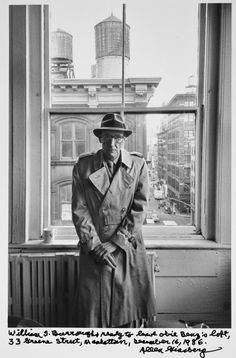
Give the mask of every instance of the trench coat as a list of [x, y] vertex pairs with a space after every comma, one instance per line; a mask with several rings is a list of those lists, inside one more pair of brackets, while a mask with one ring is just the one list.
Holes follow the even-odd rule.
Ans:
[[[102, 149], [97, 152], [83, 155], [78, 160], [73, 169], [72, 194], [72, 219], [79, 238], [80, 255], [79, 264], [79, 279], [75, 297], [73, 315], [76, 327], [118, 327], [139, 319], [148, 319], [156, 314], [156, 304], [142, 234], [142, 226], [145, 216], [145, 212], [148, 201], [148, 176], [146, 163], [142, 155], [138, 153], [132, 153], [122, 150], [120, 164], [111, 182], [103, 162]], [[98, 244], [111, 240], [118, 248], [113, 254], [117, 264], [116, 268], [112, 269], [106, 265], [96, 263], [90, 253]]]

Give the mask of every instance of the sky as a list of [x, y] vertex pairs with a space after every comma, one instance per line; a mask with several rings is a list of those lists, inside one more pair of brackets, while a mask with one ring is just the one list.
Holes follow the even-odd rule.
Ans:
[[198, 1], [190, 0], [186, 1], [160, 0], [147, 0], [143, 1], [131, 0], [98, 0], [76, 1], [72, 0], [62, 1], [50, 1], [51, 14], [50, 18], [52, 31], [60, 28], [70, 33], [73, 37], [73, 56], [76, 78], [91, 78], [91, 65], [95, 64], [95, 39], [94, 26], [112, 14], [122, 20], [122, 4], [126, 3], [126, 22], [130, 27], [130, 54], [129, 77], [161, 77], [162, 79], [150, 103], [153, 106], [160, 106], [168, 101], [177, 93], [182, 93], [186, 91], [185, 87], [188, 83], [189, 76], [197, 74], [197, 63]]

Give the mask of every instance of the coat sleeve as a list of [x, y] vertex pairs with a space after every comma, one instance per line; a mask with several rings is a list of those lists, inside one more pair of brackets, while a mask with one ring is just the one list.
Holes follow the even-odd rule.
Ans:
[[84, 194], [85, 190], [79, 174], [78, 168], [78, 164], [76, 164], [73, 169], [72, 182], [72, 220], [74, 224], [77, 234], [79, 238], [79, 244], [83, 249], [87, 253], [93, 250], [97, 245], [101, 243], [95, 228], [90, 214], [87, 206]]
[[131, 206], [129, 211], [128, 211], [126, 216], [119, 227], [116, 234], [112, 237], [111, 241], [112, 241], [121, 248], [125, 249], [127, 244], [127, 240], [131, 242], [133, 237], [135, 239], [136, 233], [140, 232], [145, 218], [149, 195], [149, 190], [148, 175], [147, 166], [145, 161], [143, 158], [143, 162], [141, 167], [139, 176], [137, 181], [136, 188]]

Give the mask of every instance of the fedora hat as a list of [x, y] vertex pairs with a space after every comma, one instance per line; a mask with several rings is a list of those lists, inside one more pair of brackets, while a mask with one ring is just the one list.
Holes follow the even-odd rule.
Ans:
[[122, 116], [116, 113], [108, 113], [102, 119], [100, 128], [97, 128], [93, 130], [93, 134], [94, 132], [95, 136], [100, 137], [102, 131], [112, 130], [113, 131], [121, 132], [127, 137], [133, 132], [127, 128]]

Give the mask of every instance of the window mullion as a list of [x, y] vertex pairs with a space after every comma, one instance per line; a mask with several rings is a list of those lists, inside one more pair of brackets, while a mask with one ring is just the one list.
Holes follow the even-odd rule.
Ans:
[[195, 150], [196, 158], [196, 164], [195, 169], [196, 173], [195, 180], [195, 187], [196, 191], [195, 202], [195, 218], [196, 232], [200, 234], [201, 230], [202, 222], [201, 224], [203, 210], [202, 208], [203, 204], [201, 203], [202, 183], [202, 148], [203, 126], [203, 118], [204, 88], [205, 60], [205, 39], [206, 17], [206, 4], [201, 4], [199, 7], [199, 14], [198, 45], [198, 50], [199, 54], [198, 63], [198, 86], [197, 97], [199, 109], [195, 118], [196, 138], [196, 152]]
[[221, 85], [219, 91], [219, 118], [217, 136], [217, 141], [218, 145], [217, 152], [217, 181], [216, 214], [216, 241], [219, 243], [230, 244], [231, 240], [231, 217], [230, 213], [231, 203], [231, 97], [231, 19], [231, 4], [221, 4], [221, 27], [220, 62], [219, 81]]
[[26, 229], [25, 221], [26, 223], [26, 120], [27, 116], [26, 112], [27, 94], [26, 82], [27, 80], [27, 63], [26, 48], [27, 44], [26, 40], [27, 22], [27, 15], [26, 6], [20, 5], [22, 6], [10, 6], [10, 56], [11, 60], [10, 65], [10, 90], [10, 124], [12, 128], [11, 134], [12, 150], [11, 176], [10, 181], [12, 188], [13, 188], [10, 201], [11, 205], [11, 213], [10, 218], [12, 218], [10, 223], [11, 233], [11, 243], [21, 243], [25, 241]]
[[119, 113], [123, 111], [125, 115], [138, 114], [136, 115], [147, 114], [179, 114], [183, 113], [184, 114], [191, 113], [196, 115], [199, 106], [195, 106], [187, 107], [181, 106], [173, 107], [175, 106], [152, 107], [126, 107], [124, 108], [120, 106], [118, 107], [107, 107], [101, 108], [75, 107], [77, 106], [69, 107], [64, 106], [62, 107], [53, 107], [46, 109], [50, 115], [57, 114], [87, 114], [85, 115], [94, 114], [103, 114], [110, 113], [114, 112]]
[[76, 148], [75, 150], [76, 142], [76, 138], [75, 134], [76, 130], [76, 123], [72, 123], [72, 158], [73, 160], [76, 156]]
[[219, 60], [220, 38], [220, 5], [212, 4], [208, 4], [206, 15], [207, 19], [206, 34], [206, 56], [205, 60], [206, 66], [205, 70], [206, 70], [204, 94], [204, 119], [203, 128], [204, 132], [203, 141], [203, 156], [204, 160], [203, 165], [203, 172], [202, 204], [204, 211], [202, 214], [202, 222], [203, 236], [207, 239], [215, 239], [216, 219], [215, 221], [216, 207], [216, 183], [217, 143], [216, 139], [217, 135], [218, 109], [219, 77]]

